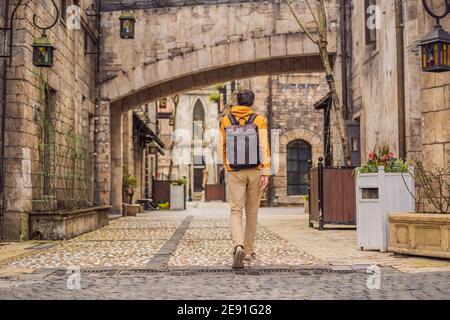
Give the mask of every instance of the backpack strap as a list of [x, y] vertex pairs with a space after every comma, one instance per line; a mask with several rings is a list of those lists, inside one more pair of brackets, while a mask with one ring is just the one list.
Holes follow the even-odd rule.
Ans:
[[235, 117], [234, 115], [230, 114], [228, 114], [228, 117], [232, 125], [239, 125], [239, 123]]
[[250, 115], [249, 119], [247, 120], [247, 124], [253, 124], [253, 123], [256, 119], [258, 115], [256, 113], [252, 113], [254, 114]]

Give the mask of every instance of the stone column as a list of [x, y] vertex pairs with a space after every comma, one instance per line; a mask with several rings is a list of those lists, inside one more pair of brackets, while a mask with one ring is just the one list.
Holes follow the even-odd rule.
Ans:
[[101, 206], [110, 204], [111, 174], [111, 166], [110, 168], [111, 159], [110, 140], [111, 142], [110, 131], [110, 105], [109, 101], [100, 101], [96, 104], [95, 115], [95, 139], [94, 137], [95, 145], [95, 189], [94, 193], [95, 205]]
[[29, 240], [28, 212], [32, 211], [32, 194], [33, 190], [32, 181], [32, 159], [36, 156], [37, 136], [34, 124], [30, 120], [28, 115], [33, 113], [32, 106], [26, 103], [27, 99], [26, 93], [32, 91], [32, 84], [26, 82], [19, 78], [17, 74], [21, 68], [14, 68], [14, 70], [7, 69], [9, 79], [7, 91], [5, 117], [6, 117], [5, 130], [5, 150], [3, 166], [4, 180], [4, 188], [2, 197], [4, 202], [0, 204], [4, 206], [3, 226], [0, 226], [4, 232], [4, 236], [6, 240], [19, 241]]
[[112, 104], [110, 113], [111, 123], [111, 178], [110, 201], [112, 208], [112, 214], [122, 214], [122, 184], [123, 162], [123, 116], [122, 109], [120, 104]]

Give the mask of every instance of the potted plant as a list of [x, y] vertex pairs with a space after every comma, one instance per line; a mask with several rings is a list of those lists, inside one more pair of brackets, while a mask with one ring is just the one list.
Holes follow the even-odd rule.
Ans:
[[388, 248], [389, 238], [389, 230], [388, 215], [390, 212], [409, 211], [414, 209], [414, 200], [407, 188], [414, 189], [414, 181], [410, 172], [411, 169], [408, 163], [398, 158], [385, 146], [377, 152], [370, 152], [368, 156], [369, 160], [359, 168], [355, 169], [356, 177], [356, 202], [357, 224], [357, 239], [358, 247], [363, 250], [379, 250], [382, 252], [386, 252]]
[[450, 169], [436, 168], [428, 171], [420, 160], [414, 159], [414, 177], [416, 184], [416, 188], [408, 188], [408, 191], [415, 200], [416, 204], [415, 212], [393, 213], [389, 215], [390, 231], [390, 236], [389, 251], [395, 253], [442, 258], [450, 258], [450, 247], [449, 243], [450, 229]]
[[140, 211], [141, 207], [137, 204], [133, 204], [133, 199], [135, 191], [138, 185], [138, 179], [134, 176], [129, 174], [129, 171], [127, 167], [123, 167], [123, 179], [122, 183], [123, 189], [123, 198], [125, 202], [123, 206], [124, 210], [124, 215], [129, 216], [136, 216], [139, 211]]
[[185, 177], [184, 178], [173, 181], [170, 187], [170, 209], [173, 210], [185, 210], [186, 208], [186, 203], [185, 188], [187, 182]]
[[307, 194], [304, 198], [304, 210], [305, 214], [309, 214], [309, 197]]

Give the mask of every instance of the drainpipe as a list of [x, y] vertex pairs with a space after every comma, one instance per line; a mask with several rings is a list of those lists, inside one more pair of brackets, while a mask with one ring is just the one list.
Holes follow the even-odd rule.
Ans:
[[[4, 224], [5, 202], [5, 194], [4, 190], [5, 184], [5, 176], [4, 178], [5, 171], [4, 167], [5, 145], [5, 131], [6, 113], [7, 85], [7, 71], [8, 65], [7, 58], [4, 58], [3, 63], [2, 61], [3, 66], [2, 87], [3, 88], [2, 95], [2, 107], [1, 130], [1, 151], [0, 157], [1, 161], [0, 178], [1, 197], [0, 210], [1, 240], [5, 240], [5, 228]], [[5, 19], [5, 23], [4, 30], [5, 34], [4, 45], [4, 51], [6, 54], [7, 50], [9, 41], [8, 40], [8, 33], [7, 29], [9, 28], [9, 11], [10, 1], [6, 0], [4, 13]], [[12, 30], [9, 30], [11, 35]], [[7, 52], [10, 54], [12, 52]], [[12, 21], [11, 24], [12, 27]]]
[[[269, 78], [268, 83], [268, 104], [267, 117], [267, 121], [269, 145], [271, 148], [271, 134], [273, 114], [273, 90], [272, 75], [270, 74], [268, 78]], [[273, 177], [271, 176], [269, 177], [268, 196], [268, 206], [272, 208], [273, 198]]]
[[100, 65], [101, 59], [100, 55], [101, 47], [101, 40], [102, 36], [101, 27], [102, 7], [102, 1], [100, 0], [98, 0], [97, 15], [98, 13], [97, 22], [97, 30], [98, 34], [97, 45], [97, 73], [100, 74]]
[[349, 102], [348, 85], [348, 79], [349, 81], [348, 72], [348, 52], [347, 48], [348, 44], [348, 36], [347, 29], [348, 25], [347, 12], [347, 7], [346, 0], [340, 0], [340, 16], [341, 24], [340, 28], [341, 48], [341, 62], [342, 84], [342, 97], [346, 115], [347, 119], [351, 118], [351, 110]]
[[406, 103], [405, 88], [404, 43], [404, 30], [403, 7], [403, 0], [396, 0], [395, 3], [396, 35], [396, 44], [397, 66], [397, 80], [398, 102], [398, 130], [399, 152], [399, 157], [402, 159], [406, 159]]

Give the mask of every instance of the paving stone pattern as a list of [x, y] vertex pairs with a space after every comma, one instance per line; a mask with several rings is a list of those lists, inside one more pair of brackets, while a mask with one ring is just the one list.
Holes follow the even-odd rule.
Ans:
[[[115, 266], [164, 268], [178, 266], [229, 266], [232, 259], [232, 244], [228, 220], [222, 216], [213, 217], [205, 216], [173, 215], [167, 213], [146, 213], [134, 218], [130, 217], [115, 220], [106, 227], [65, 242], [61, 245], [26, 257], [12, 262], [9, 266], [14, 267], [38, 269], [46, 269], [79, 266], [83, 268], [90, 267], [108, 267]], [[306, 253], [263, 226], [258, 227], [256, 247], [257, 260], [247, 265], [262, 266], [323, 265], [327, 263]]]
[[384, 300], [389, 299], [412, 299], [416, 300], [431, 299], [441, 299], [450, 300], [450, 289], [449, 285], [450, 273], [434, 273], [412, 274], [401, 273], [390, 269], [382, 269], [381, 290], [369, 290], [366, 285], [368, 275], [364, 272], [333, 272], [275, 273], [264, 275], [235, 274], [230, 272], [214, 274], [210, 273], [187, 275], [170, 275], [162, 273], [125, 272], [82, 273], [80, 280], [80, 289], [72, 290], [67, 289], [67, 275], [54, 273], [53, 275], [39, 274], [18, 280], [12, 279], [0, 279], [0, 299], [155, 299], [222, 299], [273, 299], [277, 300], [290, 299], [305, 299], [312, 300], [335, 299], [351, 299], [355, 300], [378, 299]]
[[[437, 272], [404, 273], [389, 266], [381, 268], [381, 289], [370, 290], [367, 285], [368, 277], [367, 269], [371, 264], [359, 263], [360, 259], [348, 260], [346, 264], [337, 265], [329, 263], [335, 256], [324, 251], [335, 251], [334, 241], [320, 242], [320, 237], [329, 237], [333, 233], [310, 233], [307, 246], [298, 245], [298, 241], [287, 240], [286, 234], [273, 231], [278, 229], [269, 219], [278, 220], [282, 226], [289, 221], [272, 214], [261, 220], [266, 224], [258, 227], [256, 247], [257, 259], [242, 270], [234, 270], [230, 267], [232, 256], [232, 243], [225, 212], [199, 208], [180, 213], [162, 212], [150, 213], [114, 220], [109, 226], [68, 241], [40, 245], [39, 250], [31, 248], [29, 255], [15, 259], [0, 267], [0, 299], [234, 299], [450, 299], [450, 272], [443, 271]], [[68, 280], [71, 275], [67, 270], [74, 267], [80, 267], [80, 289], [69, 289]], [[320, 243], [323, 247], [315, 253], [315, 243]]]

